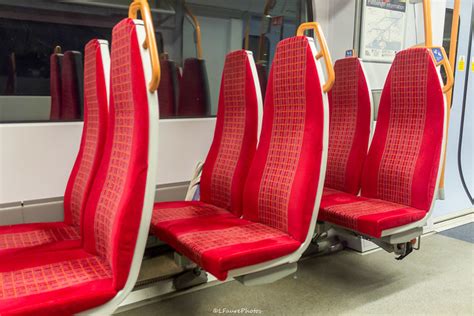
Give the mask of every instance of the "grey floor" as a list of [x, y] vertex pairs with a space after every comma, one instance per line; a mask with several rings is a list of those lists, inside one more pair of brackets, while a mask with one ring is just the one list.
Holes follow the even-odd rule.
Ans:
[[474, 223], [467, 223], [469, 224], [462, 225], [445, 231], [441, 232], [442, 235], [454, 238], [472, 243], [474, 243]]
[[173, 298], [119, 314], [123, 316], [146, 315], [210, 315], [228, 311], [238, 312], [241, 308], [257, 311], [256, 315], [441, 315], [474, 315], [474, 244], [437, 234], [423, 238], [421, 250], [414, 253], [402, 261], [394, 261], [394, 256], [383, 251], [379, 251], [363, 256], [350, 251], [344, 251], [328, 256], [307, 259], [300, 263], [296, 278], [288, 277], [269, 285], [253, 287], [245, 287], [235, 281]]

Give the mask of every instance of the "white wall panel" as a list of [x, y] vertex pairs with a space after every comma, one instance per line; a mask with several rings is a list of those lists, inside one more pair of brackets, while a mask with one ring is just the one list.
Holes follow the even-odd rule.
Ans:
[[[5, 124], [0, 126], [0, 204], [21, 201], [48, 198], [62, 196], [79, 147], [82, 128], [82, 123], [44, 123], [22, 124]], [[215, 122], [215, 118], [199, 119], [161, 120], [159, 134], [158, 184], [172, 183], [190, 180], [192, 173], [197, 162], [204, 159], [208, 151], [213, 134]]]

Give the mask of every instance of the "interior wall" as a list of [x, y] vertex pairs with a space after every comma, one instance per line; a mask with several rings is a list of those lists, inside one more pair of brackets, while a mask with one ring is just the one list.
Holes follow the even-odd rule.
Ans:
[[[67, 181], [75, 159], [79, 146], [83, 122], [74, 123], [40, 123], [18, 124], [0, 124], [0, 142], [1, 146], [0, 165], [0, 204], [63, 196]], [[189, 181], [198, 162], [204, 160], [210, 145], [214, 130], [215, 118], [203, 119], [169, 119], [160, 121], [159, 131], [157, 184], [165, 184]]]

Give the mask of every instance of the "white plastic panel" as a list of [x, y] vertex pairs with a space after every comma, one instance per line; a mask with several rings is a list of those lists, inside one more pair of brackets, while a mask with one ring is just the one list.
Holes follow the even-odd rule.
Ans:
[[[0, 204], [6, 203], [63, 196], [67, 181], [75, 159], [79, 146], [82, 129], [82, 121], [73, 123], [50, 123], [8, 124], [0, 125]], [[158, 145], [160, 154], [158, 160], [157, 180], [158, 184], [164, 184], [189, 181], [197, 162], [204, 160], [210, 146], [214, 130], [215, 118], [205, 119], [181, 119], [161, 120]]]

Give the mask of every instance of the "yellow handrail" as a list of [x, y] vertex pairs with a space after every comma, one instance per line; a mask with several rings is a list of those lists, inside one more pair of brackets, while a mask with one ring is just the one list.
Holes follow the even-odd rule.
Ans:
[[314, 30], [315, 35], [319, 43], [320, 50], [316, 56], [315, 55], [316, 59], [324, 58], [326, 69], [327, 75], [328, 77], [326, 82], [323, 86], [323, 91], [328, 92], [332, 87], [334, 83], [335, 78], [335, 74], [331, 58], [324, 35], [318, 22], [307, 22], [300, 25], [297, 30], [297, 36], [304, 36], [304, 31], [311, 29]]
[[[457, 44], [458, 33], [459, 29], [460, 7], [460, 0], [454, 0], [453, 15], [451, 30], [450, 44], [449, 53], [449, 63], [453, 71], [455, 69], [455, 65]], [[446, 150], [443, 159], [443, 165], [442, 169], [440, 182], [439, 187], [440, 189], [444, 189], [445, 185], [445, 178], [446, 156]], [[448, 125], [450, 118], [450, 110], [452, 107], [452, 99], [453, 89], [450, 89], [446, 95], [447, 99], [448, 108], [447, 113], [447, 119]], [[446, 139], [448, 135], [448, 128], [446, 131]]]
[[429, 0], [423, 0], [423, 10], [424, 22], [425, 42], [425, 46], [429, 46], [430, 48], [433, 44], [432, 43], [432, 32], [431, 11], [431, 1]]
[[129, 18], [137, 19], [138, 13], [139, 12], [144, 23], [146, 32], [146, 38], [143, 44], [144, 48], [149, 50], [152, 69], [152, 77], [148, 87], [150, 92], [153, 92], [157, 90], [160, 82], [161, 73], [159, 60], [158, 55], [158, 51], [156, 43], [155, 34], [150, 8], [147, 0], [134, 0], [130, 6], [129, 11]]
[[186, 14], [190, 17], [193, 22], [193, 25], [195, 29], [196, 37], [196, 47], [197, 57], [198, 59], [202, 59], [202, 48], [201, 31], [199, 22], [196, 17], [185, 4], [184, 7]]
[[[451, 28], [450, 46], [449, 51], [449, 61], [450, 65], [453, 70], [455, 69], [455, 64], [457, 44], [458, 32], [459, 28], [460, 8], [460, 0], [454, 0], [453, 16]], [[447, 95], [447, 101], [450, 108], [452, 107], [452, 90], [450, 90]]]

